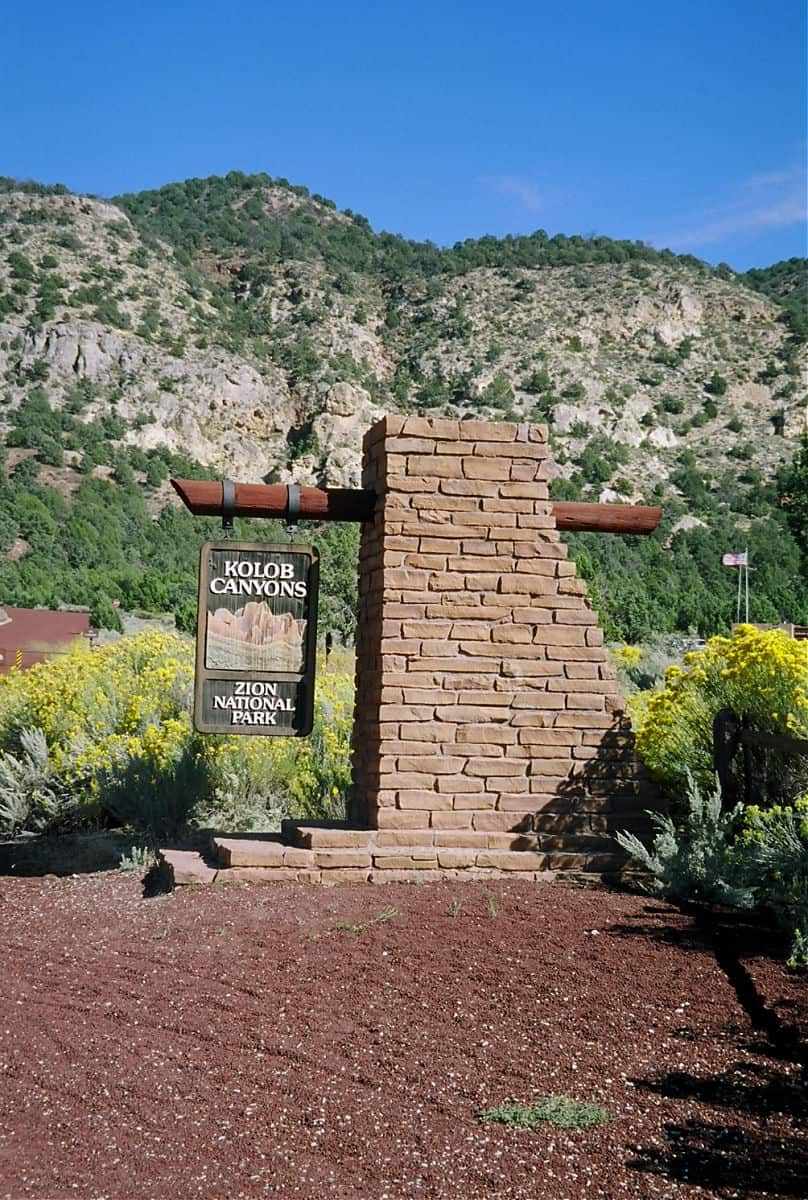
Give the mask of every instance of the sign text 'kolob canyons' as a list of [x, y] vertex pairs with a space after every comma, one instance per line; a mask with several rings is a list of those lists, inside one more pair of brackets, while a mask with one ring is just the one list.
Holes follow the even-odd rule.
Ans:
[[304, 736], [312, 727], [318, 579], [318, 555], [312, 548], [223, 541], [204, 545], [201, 550], [195, 696], [195, 726], [202, 732]]

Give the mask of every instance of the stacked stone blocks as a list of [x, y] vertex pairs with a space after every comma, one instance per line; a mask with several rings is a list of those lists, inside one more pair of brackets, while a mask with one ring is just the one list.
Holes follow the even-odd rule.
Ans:
[[[539, 852], [550, 845], [555, 853], [579, 850], [583, 834], [590, 849], [615, 827], [637, 827], [642, 804], [630, 740], [596, 616], [555, 527], [547, 489], [551, 465], [544, 426], [388, 416], [365, 437], [363, 486], [378, 493], [375, 520], [364, 527], [360, 553], [360, 616], [357, 646], [357, 691], [354, 744], [354, 822], [378, 831], [377, 845], [400, 845], [401, 869], [416, 867], [407, 846], [452, 847], [458, 857], [474, 849], [476, 867], [526, 869], [533, 853], [537, 870], [548, 862]], [[513, 848], [513, 835], [521, 835], [520, 849]]]

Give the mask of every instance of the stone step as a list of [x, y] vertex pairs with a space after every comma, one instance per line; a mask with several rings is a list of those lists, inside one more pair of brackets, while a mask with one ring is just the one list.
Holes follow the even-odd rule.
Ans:
[[345, 822], [306, 822], [286, 819], [282, 823], [282, 835], [287, 842], [306, 849], [325, 848], [351, 848], [366, 847], [375, 835], [375, 831], [360, 828]]
[[615, 853], [594, 853], [550, 852], [545, 855], [547, 869], [560, 872], [578, 872], [596, 875], [609, 875], [621, 872], [627, 863], [627, 856], [619, 850]]
[[573, 853], [587, 853], [608, 852], [613, 854], [618, 850], [614, 839], [606, 835], [581, 832], [573, 834], [559, 834], [555, 835], [543, 834], [538, 834], [538, 848], [543, 851]]
[[374, 870], [425, 870], [482, 868], [504, 870], [533, 871], [544, 870], [546, 856], [531, 849], [510, 850], [484, 847], [480, 845], [465, 847], [447, 847], [435, 845], [410, 845], [412, 846], [374, 847], [371, 851]]
[[209, 866], [197, 851], [162, 849], [158, 851], [158, 863], [167, 883], [171, 887], [214, 883], [218, 873], [217, 869]]
[[229, 883], [289, 883], [293, 884], [304, 883], [321, 883], [322, 872], [312, 869], [301, 869], [291, 866], [270, 867], [252, 866], [239, 866], [219, 869], [215, 881], [217, 885]]
[[226, 836], [215, 835], [211, 836], [211, 855], [224, 868], [313, 869], [316, 865], [313, 851], [285, 844], [277, 835]]
[[466, 829], [444, 830], [446, 829], [425, 828], [423, 829], [379, 830], [375, 835], [375, 845], [384, 848], [409, 845], [485, 849], [491, 848], [519, 850], [537, 849], [538, 838], [534, 833], [508, 832], [497, 832]]
[[[414, 882], [419, 879], [438, 880], [450, 878], [514, 877], [528, 879], [557, 872], [572, 872], [594, 876], [619, 873], [626, 866], [626, 857], [619, 853], [538, 852], [531, 850], [502, 850], [494, 848], [409, 845], [389, 847], [374, 847], [368, 851], [340, 847], [309, 851], [294, 847], [280, 847], [291, 856], [288, 863], [282, 858], [268, 864], [211, 867], [197, 851], [159, 850], [159, 860], [168, 884], [173, 887], [233, 883], [301, 883]], [[224, 842], [243, 839], [219, 839]]]
[[602, 817], [586, 813], [556, 813], [543, 811], [532, 814], [531, 823], [533, 832], [537, 834], [572, 834], [596, 832], [598, 823], [605, 823]]

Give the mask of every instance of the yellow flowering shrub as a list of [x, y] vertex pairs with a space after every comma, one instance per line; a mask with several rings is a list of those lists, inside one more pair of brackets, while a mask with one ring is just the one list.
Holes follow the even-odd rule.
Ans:
[[668, 667], [663, 690], [629, 699], [629, 708], [636, 732], [636, 748], [657, 779], [667, 784], [682, 786], [688, 768], [701, 783], [708, 784], [712, 775], [712, 730], [714, 717], [721, 709], [730, 708], [739, 716], [748, 715], [751, 727], [757, 731], [808, 737], [808, 643], [792, 639], [782, 630], [760, 631], [748, 624], [737, 627], [730, 638], [714, 637], [701, 649], [685, 656], [683, 667]]
[[170, 761], [190, 734], [190, 700], [194, 667], [188, 641], [176, 635], [148, 632], [90, 650], [83, 646], [24, 671], [14, 670], [0, 678], [0, 744], [9, 749], [21, 727], [40, 728], [44, 733], [55, 767], [76, 785], [92, 787], [98, 772], [113, 769], [117, 763], [137, 753], [159, 765]]
[[44, 735], [54, 773], [89, 815], [104, 809], [127, 823], [166, 833], [188, 822], [242, 829], [271, 827], [283, 816], [315, 818], [342, 814], [350, 778], [350, 738], [353, 704], [353, 665], [348, 654], [335, 654], [317, 673], [314, 729], [310, 738], [287, 738], [199, 735], [192, 728], [193, 644], [187, 637], [150, 631], [90, 650], [84, 646], [24, 671], [14, 669], [0, 679], [0, 750], [15, 754], [22, 729], [40, 729]]
[[629, 668], [637, 666], [640, 662], [643, 656], [643, 652], [640, 646], [626, 644], [617, 648], [613, 652], [613, 656], [617, 664], [625, 668]]

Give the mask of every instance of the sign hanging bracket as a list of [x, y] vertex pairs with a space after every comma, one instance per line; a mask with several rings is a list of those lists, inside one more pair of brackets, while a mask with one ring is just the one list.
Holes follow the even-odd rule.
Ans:
[[291, 542], [294, 536], [298, 531], [298, 520], [300, 513], [300, 487], [296, 484], [292, 483], [287, 485], [287, 502], [286, 521], [287, 531]]
[[234, 535], [235, 483], [229, 479], [224, 479], [222, 482], [222, 529], [225, 537], [231, 539]]

